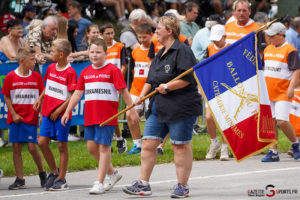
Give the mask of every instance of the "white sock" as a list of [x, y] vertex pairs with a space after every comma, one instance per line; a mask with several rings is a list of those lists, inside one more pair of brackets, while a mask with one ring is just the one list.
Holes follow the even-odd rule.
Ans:
[[149, 182], [142, 180], [140, 180], [143, 185], [149, 185]]
[[139, 148], [141, 148], [141, 139], [135, 139], [137, 140], [133, 140], [134, 144]]
[[269, 149], [275, 154], [277, 154], [279, 152], [275, 149]]
[[226, 144], [222, 144], [222, 149], [228, 148], [228, 145]]
[[218, 142], [217, 138], [213, 138], [215, 139], [211, 139], [211, 143], [215, 145], [219, 144], [218, 143]]
[[123, 140], [123, 137], [121, 135], [120, 137], [116, 137], [116, 140], [119, 141]]

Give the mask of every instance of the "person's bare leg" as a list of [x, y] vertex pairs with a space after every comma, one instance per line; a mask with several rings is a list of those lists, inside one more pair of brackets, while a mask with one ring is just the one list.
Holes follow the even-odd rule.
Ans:
[[154, 167], [156, 163], [157, 153], [156, 147], [160, 144], [160, 140], [145, 139], [142, 143], [141, 160], [141, 169], [140, 180], [146, 181], [149, 182], [150, 177]]
[[[273, 121], [275, 133], [276, 140], [278, 141], [278, 133], [277, 122], [275, 118], [273, 118]], [[270, 150], [271, 149], [277, 150], [277, 144], [274, 144], [270, 146]]]
[[106, 145], [99, 144], [100, 159], [99, 160], [98, 170], [97, 179], [95, 179], [101, 183], [103, 183], [106, 175], [108, 172], [108, 170], [111, 166], [111, 147]]
[[[128, 126], [130, 130], [131, 134], [133, 140], [141, 139], [141, 131], [139, 123], [133, 123], [133, 122], [129, 114], [127, 113], [126, 112], [126, 117], [128, 122]], [[139, 108], [138, 110], [136, 110], [139, 115], [142, 112]]]
[[176, 167], [177, 181], [182, 184], [187, 185], [187, 184], [191, 171], [192, 168], [193, 154], [190, 143], [188, 143], [186, 144], [178, 145], [172, 144], [172, 148], [174, 152], [174, 162]]
[[15, 170], [16, 176], [21, 179], [23, 179], [23, 165], [21, 151], [22, 153], [22, 144], [20, 143], [13, 143], [13, 158]]
[[58, 179], [66, 180], [65, 179], [65, 178], [67, 171], [68, 163], [69, 159], [68, 148], [68, 143], [66, 142], [58, 142], [58, 147], [60, 154], [60, 171]]
[[215, 123], [210, 109], [208, 108], [206, 108], [206, 112], [205, 117], [206, 117], [207, 129], [211, 139], [215, 139], [217, 136], [217, 132]]
[[103, 3], [104, 6], [114, 6], [116, 13], [116, 14], [119, 20], [122, 16], [121, 15], [121, 10], [120, 6], [118, 2], [118, 0], [105, 0]]
[[277, 122], [279, 126], [283, 132], [292, 143], [296, 142], [297, 140], [294, 129], [290, 122], [288, 121], [281, 120], [277, 120]]
[[87, 149], [89, 153], [93, 156], [98, 163], [99, 163], [100, 154], [99, 153], [99, 144], [91, 140], [87, 140]]
[[48, 165], [50, 169], [51, 172], [55, 174], [58, 174], [58, 172], [56, 164], [53, 153], [52, 152], [49, 146], [49, 144], [50, 138], [42, 136], [41, 135], [38, 139], [38, 144]]
[[37, 144], [35, 143], [28, 143], [27, 146], [28, 146], [28, 150], [32, 156], [34, 161], [38, 168], [39, 173], [44, 172], [44, 168], [41, 155], [39, 151], [38, 152]]

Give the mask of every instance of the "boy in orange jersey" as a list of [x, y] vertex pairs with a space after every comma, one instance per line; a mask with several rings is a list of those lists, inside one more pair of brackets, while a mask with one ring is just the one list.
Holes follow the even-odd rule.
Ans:
[[[149, 68], [149, 63], [150, 59], [149, 59], [148, 55], [151, 39], [153, 35], [151, 26], [148, 24], [142, 24], [136, 27], [136, 31], [138, 39], [141, 44], [136, 47], [132, 52], [132, 59], [134, 62], [133, 77], [133, 81], [131, 86], [130, 93], [133, 103], [139, 96], [147, 79]], [[131, 149], [127, 154], [136, 154], [141, 152], [141, 132], [139, 124], [135, 123], [135, 124], [131, 123], [131, 120], [128, 120], [128, 125], [132, 135], [134, 145]], [[139, 114], [143, 111], [143, 104], [139, 105], [135, 106], [135, 108]], [[145, 108], [148, 108], [149, 101], [145, 100]], [[130, 117], [127, 113], [127, 120]]]
[[[106, 23], [100, 26], [100, 35], [104, 40], [107, 44], [107, 53], [106, 60], [116, 66], [121, 70], [123, 77], [125, 77], [126, 69], [127, 69], [126, 64], [126, 51], [124, 45], [124, 44], [115, 41], [114, 38], [115, 34], [113, 25], [110, 23]], [[123, 153], [127, 151], [127, 143], [126, 139], [121, 136], [120, 131], [119, 125], [117, 125], [115, 131], [117, 143], [118, 153]]]
[[[206, 103], [206, 116], [205, 114], [206, 119], [208, 132], [210, 136], [211, 140], [211, 144], [209, 150], [209, 151], [206, 155], [206, 159], [214, 159], [219, 151], [221, 151], [220, 160], [223, 161], [229, 160], [228, 151], [228, 146], [225, 141], [224, 137], [222, 137], [222, 146], [221, 148], [216, 137], [217, 135], [217, 131], [216, 127], [210, 108], [209, 108]], [[217, 53], [225, 48], [230, 45], [230, 44], [226, 42], [225, 29], [226, 28], [222, 25], [218, 24], [213, 26], [211, 30], [211, 34], [209, 38], [213, 43], [209, 44], [206, 51], [206, 58], [211, 56]]]
[[[272, 114], [274, 121], [274, 126], [278, 125], [288, 138], [292, 145], [294, 159], [296, 160], [300, 158], [299, 144], [295, 135], [295, 131], [289, 120], [289, 116], [291, 108], [291, 102], [294, 95], [294, 89], [299, 78], [300, 74], [300, 61], [297, 50], [285, 40], [286, 27], [281, 23], [277, 22], [273, 24], [265, 31], [269, 38], [271, 45], [268, 45], [264, 51], [264, 72], [269, 96], [271, 103]], [[280, 160], [277, 150], [277, 145], [272, 145], [269, 152], [262, 160], [262, 162], [275, 162]], [[275, 127], [276, 133], [276, 137], [278, 137], [278, 131]]]

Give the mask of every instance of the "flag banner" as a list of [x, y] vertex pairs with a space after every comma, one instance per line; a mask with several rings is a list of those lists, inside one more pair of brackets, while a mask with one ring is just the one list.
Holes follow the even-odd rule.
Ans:
[[276, 143], [275, 133], [269, 98], [260, 57], [257, 49], [256, 34], [253, 32], [246, 36], [214, 55], [194, 66], [194, 74], [199, 84], [206, 102], [211, 110], [217, 126], [226, 140], [237, 162], [259, 153], [272, 144]]

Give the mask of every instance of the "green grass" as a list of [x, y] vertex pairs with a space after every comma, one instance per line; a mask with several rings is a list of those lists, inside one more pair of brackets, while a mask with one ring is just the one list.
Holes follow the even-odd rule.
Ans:
[[[80, 171], [97, 168], [97, 162], [93, 158], [88, 152], [86, 148], [86, 144], [83, 140], [78, 142], [69, 142], [69, 162], [68, 171], [71, 172], [76, 171]], [[209, 135], [205, 133], [197, 136], [193, 136], [192, 147], [194, 155], [193, 156], [194, 160], [203, 160], [205, 156], [210, 143]], [[112, 162], [115, 167], [128, 166], [135, 166], [140, 165], [140, 155], [135, 155], [117, 154], [116, 141], [113, 141], [112, 145], [114, 153], [112, 153]], [[14, 176], [14, 169], [12, 157], [12, 147], [7, 147], [5, 148], [0, 148], [0, 169], [4, 169], [5, 176]], [[22, 154], [23, 160], [23, 167], [25, 175], [32, 175], [37, 174], [37, 169], [29, 152], [28, 151], [26, 146], [24, 145]], [[157, 163], [169, 163], [173, 161], [173, 153], [171, 147], [169, 139], [166, 144], [163, 156], [158, 156]], [[279, 143], [278, 148], [279, 152], [286, 152], [290, 147], [290, 143], [284, 134], [280, 130], [279, 137]], [[50, 144], [50, 148], [51, 148], [55, 156], [57, 163], [59, 160], [59, 155], [57, 145], [55, 142]], [[133, 144], [131, 139], [128, 139], [128, 148], [130, 149]], [[50, 171], [45, 161], [44, 160], [44, 164], [46, 171]], [[219, 134], [219, 141], [221, 139]]]

